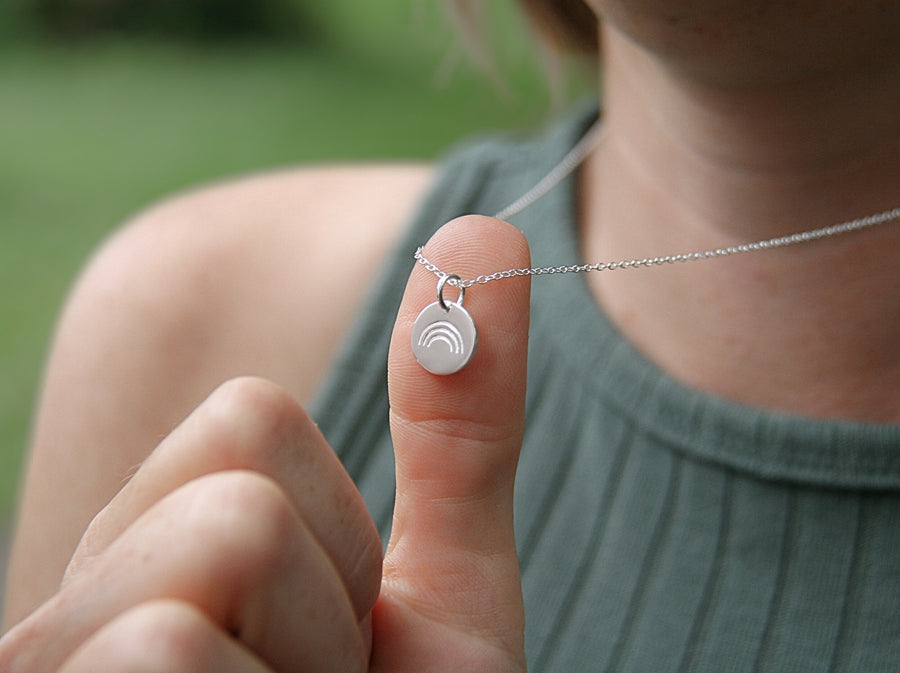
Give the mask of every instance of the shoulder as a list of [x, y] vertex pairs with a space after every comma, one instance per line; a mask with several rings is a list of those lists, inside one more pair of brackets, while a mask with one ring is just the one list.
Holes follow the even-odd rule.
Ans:
[[91, 330], [111, 336], [141, 330], [146, 353], [158, 368], [168, 363], [182, 373], [187, 360], [197, 368], [192, 379], [206, 389], [231, 376], [253, 374], [271, 378], [306, 400], [326, 367], [337, 339], [350, 322], [370, 278], [411, 213], [430, 180], [430, 170], [421, 164], [300, 169], [252, 176], [183, 194], [157, 205], [136, 217], [101, 249], [84, 274], [70, 308], [93, 316]]

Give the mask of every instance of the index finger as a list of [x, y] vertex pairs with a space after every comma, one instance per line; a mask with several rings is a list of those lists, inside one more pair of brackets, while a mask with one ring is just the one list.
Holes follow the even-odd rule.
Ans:
[[235, 470], [249, 470], [265, 475], [281, 486], [305, 524], [336, 566], [346, 584], [358, 618], [363, 619], [371, 609], [379, 592], [382, 548], [380, 538], [355, 485], [316, 426], [302, 408], [281, 388], [262, 379], [239, 378], [222, 385], [158, 446], [110, 504], [96, 516], [81, 541], [66, 573], [67, 577], [78, 574], [82, 566], [100, 556], [107, 547], [156, 502], [191, 481], [211, 473]]

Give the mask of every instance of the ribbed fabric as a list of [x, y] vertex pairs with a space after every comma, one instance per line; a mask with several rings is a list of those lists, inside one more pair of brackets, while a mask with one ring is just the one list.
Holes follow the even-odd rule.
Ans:
[[[900, 426], [815, 421], [742, 407], [684, 387], [639, 355], [597, 309], [582, 276], [566, 275], [534, 280], [526, 432], [517, 480], [516, 522], [527, 614], [527, 654], [531, 673], [635, 672], [640, 673], [865, 672], [900, 671]], [[394, 486], [392, 448], [387, 425], [386, 354], [394, 314], [413, 263], [412, 254], [442, 223], [463, 213], [493, 213], [525, 191], [559, 159], [591, 122], [592, 115], [581, 111], [533, 141], [490, 140], [468, 146], [446, 161], [442, 175], [383, 272], [315, 406], [314, 415], [355, 479], [385, 537], [390, 529]], [[512, 221], [526, 232], [536, 265], [579, 263], [575, 230], [575, 180], [570, 179]]]

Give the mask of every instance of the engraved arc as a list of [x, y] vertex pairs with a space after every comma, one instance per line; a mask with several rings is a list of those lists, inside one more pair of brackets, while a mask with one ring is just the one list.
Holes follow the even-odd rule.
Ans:
[[449, 321], [438, 321], [427, 326], [422, 332], [417, 341], [418, 344], [426, 348], [430, 348], [436, 344], [443, 343], [449, 348], [451, 353], [458, 354], [462, 353], [464, 349], [462, 333]]

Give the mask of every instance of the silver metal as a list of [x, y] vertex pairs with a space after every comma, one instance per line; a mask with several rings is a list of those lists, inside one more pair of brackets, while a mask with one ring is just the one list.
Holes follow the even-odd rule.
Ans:
[[459, 281], [459, 277], [451, 274], [445, 274], [439, 277], [437, 288], [438, 301], [428, 305], [419, 314], [415, 320], [411, 336], [411, 345], [413, 353], [417, 360], [425, 369], [434, 374], [443, 375], [455, 373], [468, 364], [477, 349], [477, 331], [472, 317], [462, 305], [465, 294], [465, 288], [460, 287], [460, 295], [456, 301], [447, 303], [443, 297], [443, 288], [448, 282]]
[[606, 128], [599, 118], [560, 161], [542, 178], [532, 187], [513, 202], [494, 214], [495, 218], [505, 220], [523, 211], [535, 202], [547, 194], [578, 167], [596, 146], [604, 136]]
[[419, 247], [414, 255], [417, 262], [446, 282], [463, 290], [472, 286], [512, 277], [531, 276], [641, 268], [711, 259], [790, 246], [857, 231], [900, 219], [900, 206], [893, 209], [841, 223], [820, 228], [759, 241], [714, 249], [654, 257], [587, 264], [508, 269], [478, 276], [470, 279], [459, 279], [454, 275], [447, 274], [424, 256], [422, 252], [423, 248]]
[[452, 274], [444, 274], [439, 276], [439, 279], [437, 285], [437, 297], [440, 307], [445, 311], [449, 311], [450, 309], [443, 297], [443, 291], [445, 286], [448, 282], [453, 281], [456, 283], [459, 290], [459, 294], [456, 303], [461, 307], [465, 297], [466, 288], [458, 284], [462, 280], [458, 275]]

